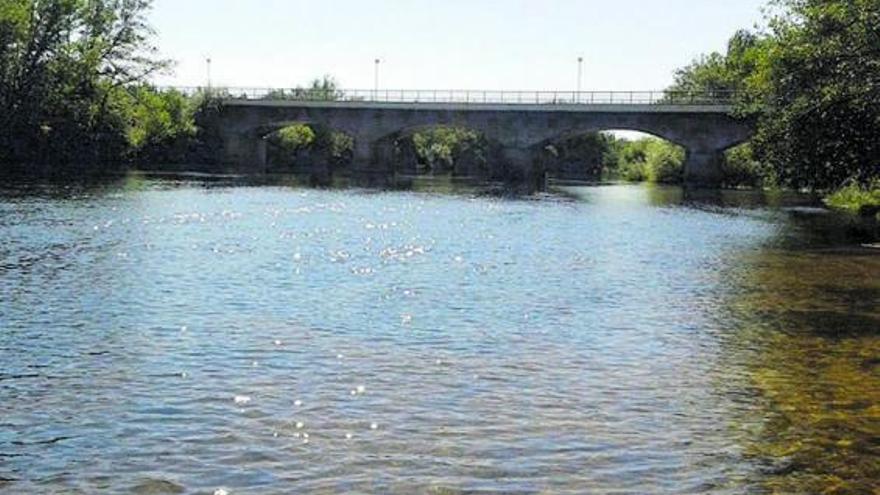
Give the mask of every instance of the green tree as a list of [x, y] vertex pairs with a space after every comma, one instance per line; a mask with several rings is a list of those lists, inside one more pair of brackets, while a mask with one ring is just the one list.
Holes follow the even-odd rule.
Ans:
[[763, 55], [770, 43], [767, 38], [746, 30], [740, 30], [731, 37], [725, 53], [715, 52], [701, 56], [688, 65], [676, 71], [674, 75], [674, 83], [667, 91], [667, 99], [671, 101], [698, 101], [702, 99], [715, 100], [729, 100], [738, 105], [739, 114], [751, 114], [760, 110], [762, 80], [759, 74]]
[[666, 141], [658, 139], [649, 139], [645, 152], [645, 159], [647, 174], [647, 180], [651, 182], [662, 183], [680, 183], [683, 178], [683, 166], [685, 155], [684, 149], [678, 146]]
[[417, 158], [420, 163], [428, 167], [435, 173], [452, 171], [458, 163], [466, 162], [475, 167], [485, 167], [488, 153], [488, 142], [477, 132], [466, 128], [447, 126], [439, 126], [414, 133], [412, 138]]
[[617, 144], [616, 154], [618, 162], [616, 169], [619, 178], [629, 181], [638, 182], [645, 181], [663, 183], [678, 183], [682, 181], [685, 153], [683, 148], [670, 142], [658, 138], [648, 137], [632, 141], [622, 140]]
[[151, 3], [147, 0], [3, 0], [0, 4], [0, 144], [0, 162], [97, 160], [116, 159], [127, 149], [127, 112], [123, 106], [127, 100], [123, 92], [127, 85], [140, 82], [169, 65], [158, 59], [150, 42], [153, 33], [144, 19]]
[[618, 160], [617, 155], [616, 140], [613, 135], [602, 133], [584, 133], [560, 139], [545, 147], [540, 157], [542, 169], [561, 178], [599, 179], [610, 170], [616, 169]]
[[354, 141], [352, 137], [344, 133], [322, 126], [300, 123], [287, 126], [269, 136], [271, 161], [287, 166], [295, 166], [299, 164], [311, 166], [326, 164], [334, 168], [346, 165], [352, 160]]
[[128, 141], [132, 156], [139, 160], [153, 163], [162, 162], [181, 162], [186, 160], [192, 141], [198, 135], [194, 119], [194, 114], [199, 103], [197, 99], [188, 97], [177, 91], [159, 92], [148, 86], [130, 87], [126, 93], [130, 100], [125, 102], [119, 111], [129, 111]]
[[769, 21], [776, 44], [767, 56], [767, 106], [761, 117], [755, 144], [757, 158], [771, 165], [782, 184], [793, 187], [827, 190], [839, 187], [850, 181], [864, 185], [880, 175], [880, 43], [880, 0], [780, 0], [774, 3], [778, 10]]
[[[728, 164], [727, 170], [734, 174], [727, 181], [761, 183], [772, 181], [790, 188], [828, 191], [850, 183], [865, 186], [880, 175], [880, 68], [880, 0], [773, 0], [770, 6], [766, 31], [759, 33], [741, 31], [734, 35], [725, 54], [714, 53], [703, 57], [676, 73], [675, 84], [669, 89], [671, 94], [737, 91], [735, 115], [756, 120], [757, 134], [750, 144], [751, 156], [747, 157], [742, 153], [729, 153], [728, 157], [740, 162]], [[762, 177], [744, 177], [749, 170]]]
[[268, 92], [263, 98], [269, 100], [298, 100], [321, 101], [333, 101], [341, 99], [345, 95], [339, 90], [337, 81], [331, 75], [324, 75], [323, 77], [313, 79], [307, 87], [298, 86], [292, 89], [274, 89]]

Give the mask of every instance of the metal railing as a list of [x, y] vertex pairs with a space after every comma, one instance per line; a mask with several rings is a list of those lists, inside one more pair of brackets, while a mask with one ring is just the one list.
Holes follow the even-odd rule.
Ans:
[[370, 90], [333, 90], [293, 88], [250, 88], [222, 87], [210, 88], [188, 87], [163, 87], [162, 90], [174, 90], [186, 94], [209, 93], [214, 96], [226, 99], [268, 101], [296, 101], [315, 102], [324, 101], [347, 102], [408, 103], [504, 104], [557, 105], [711, 105], [725, 106], [733, 104], [737, 96], [736, 92], [723, 90], [711, 91], [561, 91], [504, 91], [482, 90], [392, 90], [388, 89]]

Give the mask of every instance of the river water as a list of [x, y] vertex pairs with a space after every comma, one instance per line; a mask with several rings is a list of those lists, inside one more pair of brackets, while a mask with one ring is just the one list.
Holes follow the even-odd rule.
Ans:
[[875, 229], [817, 208], [807, 199], [747, 193], [699, 194], [648, 186], [579, 187], [530, 198], [497, 198], [468, 192], [325, 190], [211, 179], [130, 178], [94, 186], [2, 185], [0, 196], [0, 493], [250, 493], [874, 493], [880, 479], [880, 250], [863, 246], [877, 241]]

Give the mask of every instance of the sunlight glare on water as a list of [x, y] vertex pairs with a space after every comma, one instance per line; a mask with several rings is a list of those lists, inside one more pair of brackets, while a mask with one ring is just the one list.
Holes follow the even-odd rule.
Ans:
[[880, 417], [880, 259], [821, 210], [775, 205], [747, 196], [692, 198], [676, 189], [618, 186], [570, 189], [567, 194], [512, 200], [461, 194], [319, 190], [160, 180], [90, 187], [6, 187], [0, 196], [0, 493], [48, 493], [700, 493], [807, 492], [809, 486], [838, 487], [842, 493], [866, 493], [880, 475], [878, 448]]

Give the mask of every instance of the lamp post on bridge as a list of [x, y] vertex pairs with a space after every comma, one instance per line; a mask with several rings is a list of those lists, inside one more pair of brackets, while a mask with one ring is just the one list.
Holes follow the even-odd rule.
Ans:
[[207, 88], [210, 92], [212, 86], [211, 69], [212, 58], [209, 55], [206, 59], [206, 66], [207, 84]]
[[381, 61], [379, 58], [376, 58], [374, 62], [374, 92], [373, 99], [374, 101], [378, 100], [379, 82], [379, 68]]
[[583, 57], [579, 56], [577, 60], [578, 64], [577, 79], [577, 91], [576, 102], [580, 104], [582, 87], [583, 65]]

